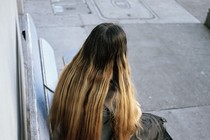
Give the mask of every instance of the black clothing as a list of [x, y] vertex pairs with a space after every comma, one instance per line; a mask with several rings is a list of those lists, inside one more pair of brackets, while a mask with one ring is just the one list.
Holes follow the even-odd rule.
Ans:
[[[172, 139], [168, 133], [165, 127], [164, 126], [165, 121], [166, 123], [166, 119], [163, 118], [149, 113], [143, 113], [141, 117], [141, 121], [142, 127], [140, 131], [140, 136], [141, 140], [172, 140]], [[111, 116], [107, 109], [103, 113], [103, 121], [102, 136], [102, 140], [111, 140], [112, 138], [112, 134], [114, 133], [111, 124]], [[130, 140], [138, 140], [138, 139], [134, 133]]]

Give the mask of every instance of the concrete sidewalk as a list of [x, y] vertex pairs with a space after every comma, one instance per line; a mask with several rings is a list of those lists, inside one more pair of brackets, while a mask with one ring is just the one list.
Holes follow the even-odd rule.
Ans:
[[104, 22], [110, 22], [119, 23], [125, 29], [128, 40], [128, 55], [132, 72], [132, 78], [136, 86], [137, 96], [144, 112], [151, 112], [164, 117], [168, 120], [167, 128], [172, 137], [176, 140], [208, 140], [210, 137], [210, 120], [209, 122], [210, 114], [210, 32], [203, 24], [209, 8], [210, 8], [210, 0], [195, 1], [191, 0], [144, 0], [114, 0], [110, 1], [104, 0], [47, 0], [25, 0], [25, 10], [32, 15], [38, 30], [39, 36], [45, 38], [54, 48], [58, 70], [61, 71], [64, 65], [64, 61], [68, 62], [82, 45], [82, 44], [92, 29], [98, 24]]

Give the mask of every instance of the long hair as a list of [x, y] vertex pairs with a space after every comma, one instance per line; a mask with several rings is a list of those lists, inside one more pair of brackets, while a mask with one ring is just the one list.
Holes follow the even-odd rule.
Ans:
[[115, 86], [113, 94], [115, 94], [113, 104], [114, 108], [113, 115], [113, 139], [122, 140], [128, 140], [140, 127], [140, 121], [141, 111], [138, 103], [136, 100], [133, 86], [130, 77], [130, 71], [126, 54], [127, 50], [127, 42], [125, 33], [121, 27], [112, 23], [102, 23], [94, 28], [84, 43], [80, 50], [73, 59], [71, 63], [67, 65], [61, 75], [57, 86], [55, 92], [49, 116], [53, 135], [58, 136], [60, 140], [101, 140], [102, 130], [102, 121], [104, 105], [107, 94], [110, 88], [110, 83]]

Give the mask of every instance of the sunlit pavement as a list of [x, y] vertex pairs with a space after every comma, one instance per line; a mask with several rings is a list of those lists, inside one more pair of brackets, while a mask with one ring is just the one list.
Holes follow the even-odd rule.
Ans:
[[130, 63], [132, 74], [132, 78], [136, 87], [137, 96], [144, 112], [151, 112], [164, 117], [168, 120], [167, 127], [169, 132], [175, 140], [207, 140], [210, 136], [210, 128], [210, 31], [202, 24], [205, 20], [210, 3], [209, 0], [196, 1], [192, 0], [108, 0], [51, 0], [25, 0], [25, 11], [31, 14], [35, 22], [39, 36], [45, 38], [54, 48], [58, 70], [60, 72], [65, 64], [68, 63], [82, 45], [85, 39], [93, 28], [98, 24], [104, 22], [112, 22], [120, 24], [125, 29], [128, 40], [128, 56]]

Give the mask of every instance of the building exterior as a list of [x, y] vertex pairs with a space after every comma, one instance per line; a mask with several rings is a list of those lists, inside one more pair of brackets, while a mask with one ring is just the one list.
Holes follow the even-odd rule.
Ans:
[[23, 58], [21, 47], [21, 39], [19, 25], [19, 15], [23, 13], [23, 0], [7, 0], [5, 1], [0, 1], [0, 63], [1, 67], [0, 72], [0, 97], [1, 95], [0, 102], [0, 130], [1, 134], [0, 139], [5, 140], [20, 140], [27, 139], [25, 134], [25, 126], [24, 119], [25, 109], [23, 105], [24, 103], [23, 97], [24, 89]]

